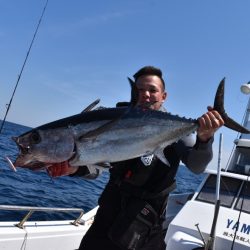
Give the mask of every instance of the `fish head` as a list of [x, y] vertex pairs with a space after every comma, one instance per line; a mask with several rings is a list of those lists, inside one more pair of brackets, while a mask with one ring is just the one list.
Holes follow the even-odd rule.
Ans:
[[64, 129], [50, 129], [48, 130], [34, 129], [26, 133], [17, 137], [12, 138], [18, 146], [19, 150], [19, 154], [14, 163], [14, 167], [21, 167], [33, 169], [35, 167], [36, 169], [38, 165], [44, 166], [50, 163], [56, 163], [65, 161], [71, 158], [74, 154], [74, 139], [73, 135]]

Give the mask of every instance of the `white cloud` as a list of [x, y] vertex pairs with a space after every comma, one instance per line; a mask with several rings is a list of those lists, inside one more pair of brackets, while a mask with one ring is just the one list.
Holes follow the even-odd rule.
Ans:
[[131, 10], [130, 12], [126, 11], [122, 12], [119, 11], [115, 12], [105, 13], [98, 15], [94, 16], [90, 16], [79, 19], [75, 21], [70, 22], [67, 19], [67, 23], [61, 23], [60, 25], [52, 26], [50, 28], [50, 32], [54, 35], [58, 36], [62, 36], [72, 34], [78, 32], [83, 29], [85, 28], [102, 25], [108, 22], [123, 18], [124, 17], [131, 14]]

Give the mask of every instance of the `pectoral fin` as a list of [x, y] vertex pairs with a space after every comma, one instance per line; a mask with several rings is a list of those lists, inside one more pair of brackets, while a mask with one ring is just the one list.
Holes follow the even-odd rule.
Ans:
[[90, 131], [82, 135], [78, 138], [80, 141], [86, 139], [96, 139], [96, 137], [103, 133], [108, 131], [109, 130], [125, 115], [131, 110], [131, 107], [128, 107], [124, 113], [119, 117], [113, 120], [111, 120], [101, 126], [96, 129]]
[[113, 124], [116, 124], [119, 120], [120, 119], [116, 119], [109, 121], [103, 125], [101, 126], [96, 129], [90, 131], [82, 135], [78, 138], [79, 141], [87, 139], [94, 139], [101, 134], [109, 130], [115, 125]]

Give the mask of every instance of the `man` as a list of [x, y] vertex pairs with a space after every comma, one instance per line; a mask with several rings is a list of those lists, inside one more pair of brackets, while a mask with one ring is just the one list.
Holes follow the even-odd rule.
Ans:
[[[207, 112], [198, 119], [200, 127], [197, 131], [196, 140], [190, 135], [168, 146], [164, 150], [164, 155], [170, 164], [170, 168], [152, 154], [120, 162], [112, 163], [112, 168], [110, 168], [110, 179], [103, 192], [99, 200], [99, 207], [93, 224], [87, 233], [83, 238], [79, 250], [92, 250], [107, 249], [111, 250], [128, 249], [144, 249], [165, 250], [166, 246], [164, 240], [165, 234], [162, 226], [164, 219], [164, 214], [168, 196], [171, 191], [175, 188], [175, 177], [180, 161], [181, 161], [192, 171], [196, 173], [202, 173], [212, 158], [212, 148], [213, 136], [216, 130], [225, 123], [218, 112], [209, 107]], [[162, 105], [167, 98], [167, 94], [161, 70], [151, 66], [146, 66], [141, 69], [134, 75], [135, 83], [135, 90], [133, 95], [135, 105], [145, 108], [156, 110], [165, 111]], [[66, 163], [58, 166], [53, 166], [49, 168], [50, 175], [54, 177], [64, 175], [92, 177], [96, 177], [99, 173], [90, 173], [88, 169], [83, 167], [73, 168]]]

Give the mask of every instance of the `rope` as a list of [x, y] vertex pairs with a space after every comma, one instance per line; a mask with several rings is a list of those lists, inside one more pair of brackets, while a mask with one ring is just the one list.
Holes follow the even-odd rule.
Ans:
[[27, 233], [26, 229], [23, 230], [26, 232], [24, 236], [24, 237], [20, 250], [25, 250], [27, 246], [28, 235], [28, 231]]

